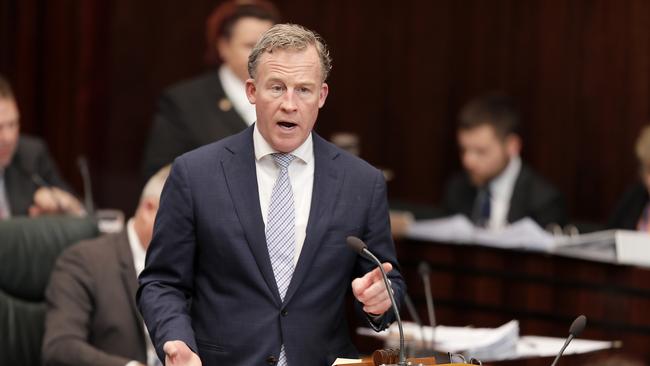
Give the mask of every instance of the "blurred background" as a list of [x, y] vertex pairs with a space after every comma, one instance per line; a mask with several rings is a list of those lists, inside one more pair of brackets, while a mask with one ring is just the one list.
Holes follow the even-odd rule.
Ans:
[[[642, 125], [648, 123], [650, 95], [650, 2], [643, 0], [512, 0], [358, 1], [276, 0], [285, 21], [299, 23], [320, 32], [331, 48], [335, 66], [329, 80], [330, 94], [315, 129], [326, 138], [339, 131], [355, 132], [361, 139], [361, 157], [395, 174], [389, 185], [390, 198], [426, 204], [438, 204], [447, 176], [460, 169], [455, 138], [456, 115], [469, 98], [497, 89], [514, 97], [522, 111], [523, 158], [566, 195], [572, 221], [604, 222], [620, 194], [639, 176], [634, 153], [634, 142]], [[21, 114], [22, 132], [44, 137], [65, 178], [80, 193], [83, 188], [75, 159], [82, 154], [88, 157], [97, 206], [118, 208], [131, 215], [143, 182], [140, 172], [143, 148], [160, 92], [168, 85], [197, 74], [206, 68], [203, 62], [205, 17], [218, 2], [212, 0], [172, 1], [1, 0], [0, 5], [0, 72], [8, 76], [14, 87]]]

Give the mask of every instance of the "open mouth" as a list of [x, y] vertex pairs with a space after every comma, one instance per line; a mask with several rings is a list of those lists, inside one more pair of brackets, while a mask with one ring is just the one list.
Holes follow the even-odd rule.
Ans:
[[280, 121], [276, 123], [282, 128], [285, 129], [290, 130], [296, 127], [297, 125], [296, 123], [285, 121]]

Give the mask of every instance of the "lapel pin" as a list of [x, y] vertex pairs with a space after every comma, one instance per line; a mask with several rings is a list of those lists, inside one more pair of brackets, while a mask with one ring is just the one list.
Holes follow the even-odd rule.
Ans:
[[233, 106], [231, 101], [227, 98], [223, 98], [218, 101], [218, 105], [219, 109], [223, 111], [223, 112], [227, 112], [231, 110]]

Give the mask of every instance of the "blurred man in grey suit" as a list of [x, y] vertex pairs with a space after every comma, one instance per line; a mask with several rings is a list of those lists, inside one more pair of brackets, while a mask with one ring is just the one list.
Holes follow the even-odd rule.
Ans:
[[145, 186], [135, 216], [128, 221], [126, 231], [108, 235], [76, 244], [63, 252], [55, 265], [46, 294], [48, 307], [43, 348], [44, 365], [71, 366], [114, 366], [157, 365], [157, 359], [148, 339], [143, 322], [136, 309], [135, 296], [138, 284], [137, 277], [144, 267], [145, 256], [152, 234], [154, 220], [157, 213], [161, 191], [171, 168], [165, 167], [153, 176]]

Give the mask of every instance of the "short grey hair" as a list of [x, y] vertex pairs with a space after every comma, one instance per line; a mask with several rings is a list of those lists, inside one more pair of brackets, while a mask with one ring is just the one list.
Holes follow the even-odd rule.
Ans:
[[148, 180], [141, 193], [140, 202], [147, 198], [159, 199], [165, 183], [170, 173], [171, 169], [171, 165], [167, 165], [162, 168]]
[[248, 70], [250, 77], [254, 79], [256, 76], [259, 60], [263, 54], [267, 52], [272, 53], [275, 49], [294, 50], [301, 51], [306, 49], [310, 46], [315, 46], [320, 60], [323, 83], [326, 80], [332, 68], [332, 61], [326, 45], [323, 39], [315, 32], [298, 25], [288, 24], [277, 24], [265, 32], [253, 48], [248, 60]]

